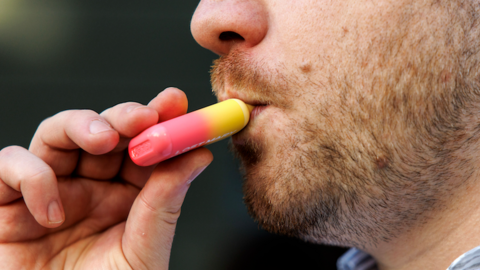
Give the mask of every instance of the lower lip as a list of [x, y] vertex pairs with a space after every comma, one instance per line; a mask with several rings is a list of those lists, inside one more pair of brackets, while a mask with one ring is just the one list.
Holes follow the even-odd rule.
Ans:
[[257, 117], [268, 107], [267, 105], [263, 105], [261, 106], [256, 106], [251, 112], [250, 117], [250, 121], [254, 120]]
[[[269, 105], [262, 105], [260, 106], [255, 106], [255, 108], [251, 111], [250, 115], [250, 119], [249, 122], [251, 122], [261, 114], [268, 106]], [[243, 138], [239, 135], [245, 132], [241, 132], [232, 136], [232, 142], [236, 145], [244, 145], [245, 143], [245, 138], [241, 139]]]

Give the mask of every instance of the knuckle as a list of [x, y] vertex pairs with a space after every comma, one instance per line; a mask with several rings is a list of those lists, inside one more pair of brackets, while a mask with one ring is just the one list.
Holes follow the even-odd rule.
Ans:
[[142, 203], [149, 211], [153, 212], [157, 212], [157, 209], [151, 205], [151, 204], [147, 198], [145, 197], [144, 193], [140, 193], [140, 199]]
[[170, 225], [176, 225], [179, 218], [180, 217], [181, 209], [166, 209], [162, 214], [162, 220], [166, 223]]
[[50, 168], [41, 166], [41, 167], [32, 169], [27, 171], [23, 170], [17, 170], [11, 173], [10, 177], [13, 179], [16, 184], [14, 184], [13, 188], [20, 191], [25, 189], [27, 187], [32, 185], [38, 187], [38, 184], [50, 182], [46, 180], [51, 180], [54, 175]]
[[99, 118], [99, 114], [96, 112], [92, 110], [88, 109], [85, 109], [81, 110], [74, 110], [68, 111], [70, 115], [69, 114], [67, 119], [71, 119], [75, 121], [82, 121], [86, 119], [97, 118]]
[[55, 116], [51, 116], [49, 117], [48, 117], [41, 121], [37, 128], [37, 133], [40, 129], [41, 131], [48, 123], [51, 119], [51, 118]]
[[138, 106], [139, 104], [135, 102], [123, 102], [125, 103], [121, 103], [107, 109], [102, 112], [101, 115], [107, 118], [112, 117], [121, 113], [128, 110], [130, 107], [134, 106]]
[[59, 121], [66, 120], [67, 123], [71, 123], [73, 121], [86, 117], [99, 116], [97, 115], [99, 114], [92, 110], [88, 109], [83, 109], [79, 110], [66, 110], [56, 113], [56, 114], [45, 119], [40, 123], [40, 127], [51, 124], [49, 123]]
[[20, 181], [25, 182], [42, 182], [46, 180], [44, 179], [49, 179], [53, 177], [54, 175], [53, 171], [48, 167], [46, 166], [41, 166], [37, 168], [36, 168], [32, 171], [28, 173], [21, 175]]
[[75, 114], [75, 110], [65, 110], [60, 112], [59, 112], [52, 116], [46, 118], [41, 122], [40, 123], [36, 131], [34, 136], [38, 136], [42, 137], [42, 133], [50, 132], [51, 127], [55, 125], [56, 122], [61, 121], [66, 118], [67, 119]]
[[179, 218], [180, 217], [181, 209], [180, 207], [175, 207], [159, 209], [153, 206], [152, 205], [146, 197], [141, 193], [140, 197], [142, 204], [144, 204], [145, 208], [152, 212], [156, 213], [164, 223], [171, 225], [176, 225]]
[[59, 118], [61, 118], [71, 113], [73, 111], [71, 110], [64, 110], [46, 118], [40, 123], [37, 129], [37, 131], [41, 130], [45, 128], [45, 126], [48, 126], [52, 121], [56, 121]]
[[12, 145], [13, 146], [8, 146], [0, 150], [0, 158], [3, 157], [7, 157], [7, 158], [12, 156], [16, 154], [21, 151], [22, 151], [26, 150], [24, 148], [20, 146]]
[[13, 169], [8, 172], [8, 177], [10, 180], [12, 187], [13, 188], [19, 191], [26, 185], [30, 185], [33, 183], [43, 183], [55, 178], [55, 175], [53, 171], [48, 165], [41, 163], [32, 164], [32, 162], [29, 162], [29, 167], [25, 166], [17, 166]]

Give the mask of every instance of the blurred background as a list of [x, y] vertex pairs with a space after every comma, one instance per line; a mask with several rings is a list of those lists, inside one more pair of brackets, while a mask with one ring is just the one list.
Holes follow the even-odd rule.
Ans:
[[[59, 0], [0, 0], [0, 148], [10, 145], [28, 146], [31, 138], [39, 123], [44, 119], [64, 109], [91, 109], [99, 112], [118, 103], [133, 101], [145, 104], [166, 87], [175, 86], [185, 91], [189, 99], [189, 112], [217, 102], [210, 89], [209, 70], [215, 55], [196, 44], [190, 33], [189, 23], [198, 1], [194, 0], [169, 1], [147, 0], [138, 2], [122, 0], [113, 1]], [[242, 201], [241, 180], [237, 162], [227, 150], [227, 140], [209, 146], [215, 156], [214, 162], [192, 185], [183, 207], [173, 246], [170, 270], [198, 269], [202, 270], [241, 269], [334, 269], [336, 259], [344, 249], [311, 245], [297, 240], [269, 234], [260, 229], [248, 215]]]

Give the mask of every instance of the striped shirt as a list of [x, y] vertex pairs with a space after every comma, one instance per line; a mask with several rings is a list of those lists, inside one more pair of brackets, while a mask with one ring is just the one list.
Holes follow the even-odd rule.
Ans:
[[[354, 248], [352, 248], [339, 258], [337, 262], [337, 266], [338, 270], [378, 270], [377, 265], [373, 257], [362, 251]], [[480, 246], [469, 251], [462, 255], [453, 262], [447, 270], [480, 270]]]

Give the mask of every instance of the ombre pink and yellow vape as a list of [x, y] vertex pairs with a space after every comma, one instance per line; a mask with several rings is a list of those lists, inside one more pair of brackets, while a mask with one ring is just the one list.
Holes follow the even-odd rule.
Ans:
[[228, 137], [238, 132], [246, 126], [250, 118], [250, 113], [254, 107], [246, 104], [242, 101], [237, 99], [230, 99], [216, 104], [155, 125], [147, 129], [130, 141], [129, 148], [129, 154], [134, 163], [141, 166], [149, 166], [199, 147], [210, 144]]

